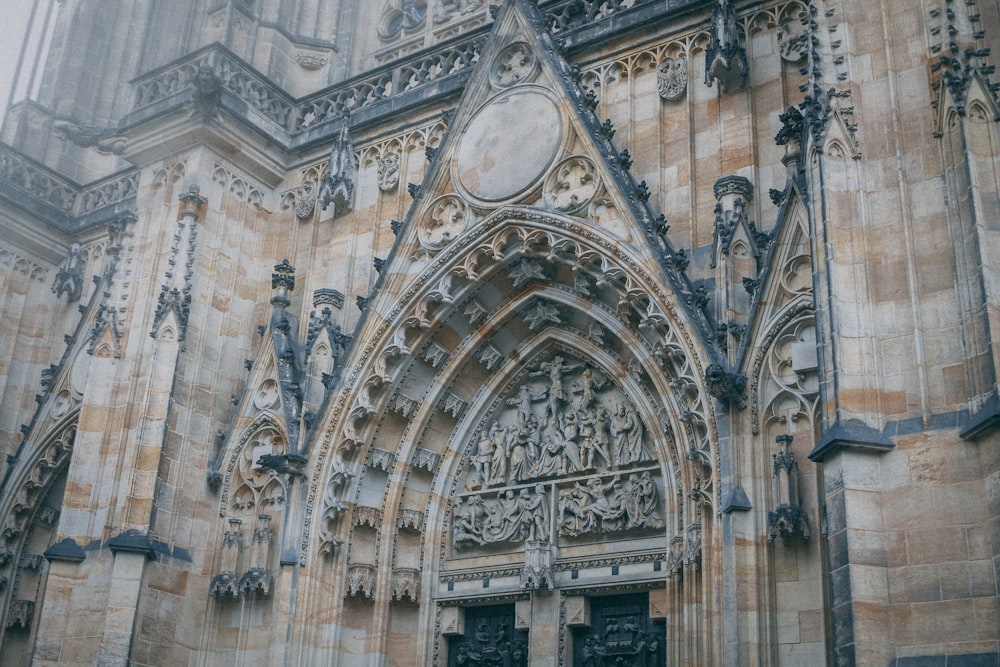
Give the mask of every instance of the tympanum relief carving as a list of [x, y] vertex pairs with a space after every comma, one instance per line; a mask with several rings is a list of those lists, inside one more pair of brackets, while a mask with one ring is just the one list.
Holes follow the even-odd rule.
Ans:
[[581, 360], [553, 353], [527, 372], [521, 383], [498, 402], [498, 408], [466, 444], [467, 462], [463, 471], [465, 486], [453, 505], [452, 542], [456, 550], [470, 549], [494, 543], [521, 543], [527, 540], [549, 541], [605, 533], [663, 528], [659, 467], [645, 427], [634, 404], [606, 373]]

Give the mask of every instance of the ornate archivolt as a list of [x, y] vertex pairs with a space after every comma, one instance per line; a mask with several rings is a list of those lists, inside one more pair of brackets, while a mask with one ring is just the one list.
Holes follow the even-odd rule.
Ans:
[[[568, 217], [520, 207], [503, 207], [443, 244], [433, 257], [414, 261], [423, 268], [416, 277], [386, 276], [407, 287], [396, 299], [373, 300], [375, 322], [356, 365], [347, 370], [346, 387], [327, 413], [336, 416], [326, 426], [307, 505], [305, 548], [314, 530], [322, 554], [344, 553], [358, 586], [346, 586], [343, 594], [376, 597], [415, 566], [425, 568], [420, 586], [438, 586], [433, 575], [441, 559], [470, 559], [532, 551], [549, 542], [569, 549], [595, 540], [624, 539], [651, 561], [669, 560], [663, 536], [674, 537], [694, 559], [700, 548], [700, 514], [703, 501], [715, 502], [717, 461], [711, 401], [703, 385], [705, 363], [688, 332], [675, 294], [650, 272], [652, 266], [594, 227]], [[523, 585], [534, 586], [551, 576], [548, 559], [538, 556]], [[485, 373], [483, 382], [470, 387], [464, 378]], [[381, 522], [362, 520], [377, 511]]]
[[[20, 452], [6, 479], [0, 499], [0, 571], [0, 600], [4, 629], [26, 630], [32, 626], [38, 583], [27, 587], [19, 585], [21, 579], [37, 580], [37, 573], [43, 568], [44, 558], [42, 553], [53, 535], [60, 515], [62, 487], [56, 482], [68, 467], [76, 438], [79, 409], [75, 408], [57, 416], [48, 415], [55, 423], [39, 441], [40, 446]], [[60, 497], [48, 498], [51, 490]]]

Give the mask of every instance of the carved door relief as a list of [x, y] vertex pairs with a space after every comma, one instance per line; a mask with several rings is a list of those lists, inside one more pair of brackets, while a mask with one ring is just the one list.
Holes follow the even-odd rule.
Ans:
[[486, 607], [472, 607], [465, 610], [465, 634], [449, 637], [448, 660], [448, 667], [460, 667], [468, 665], [488, 667], [528, 667], [528, 632], [514, 629], [515, 623], [515, 612], [514, 605], [499, 605]]
[[464, 491], [456, 497], [452, 518], [452, 543], [457, 552], [496, 543], [520, 544], [529, 539], [563, 543], [601, 534], [664, 529], [659, 468], [646, 429], [634, 404], [606, 373], [565, 353], [549, 354], [518, 379], [468, 443]]
[[590, 626], [573, 628], [573, 665], [581, 667], [661, 667], [665, 666], [665, 625], [663, 621], [654, 621], [649, 618], [649, 601], [646, 593], [592, 598], [590, 602]]

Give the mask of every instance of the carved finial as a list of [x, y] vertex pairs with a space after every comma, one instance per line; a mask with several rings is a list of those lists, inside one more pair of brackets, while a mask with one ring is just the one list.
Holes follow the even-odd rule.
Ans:
[[274, 266], [274, 271], [272, 274], [272, 289], [276, 289], [276, 294], [271, 298], [271, 305], [279, 305], [287, 307], [290, 303], [287, 294], [295, 288], [295, 280], [294, 275], [295, 269], [286, 258], [281, 263]]
[[208, 201], [200, 195], [200, 189], [198, 185], [194, 184], [190, 184], [185, 192], [179, 196], [180, 201], [185, 205], [182, 214], [186, 216], [195, 217], [199, 208]]
[[806, 542], [811, 535], [808, 516], [801, 507], [798, 485], [798, 465], [790, 448], [794, 437], [788, 434], [780, 434], [775, 439], [780, 451], [773, 455], [774, 494], [775, 510], [768, 512], [768, 522], [769, 526], [768, 541], [772, 542], [780, 535], [786, 545], [791, 538], [800, 537]]

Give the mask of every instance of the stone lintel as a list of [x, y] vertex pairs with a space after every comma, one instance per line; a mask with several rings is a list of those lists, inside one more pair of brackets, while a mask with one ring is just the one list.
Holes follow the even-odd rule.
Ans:
[[856, 449], [880, 452], [888, 451], [895, 448], [895, 443], [884, 434], [874, 429], [857, 419], [842, 421], [838, 419], [833, 426], [826, 430], [813, 450], [808, 456], [811, 461], [822, 463], [830, 455], [842, 449]]

